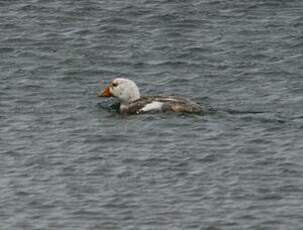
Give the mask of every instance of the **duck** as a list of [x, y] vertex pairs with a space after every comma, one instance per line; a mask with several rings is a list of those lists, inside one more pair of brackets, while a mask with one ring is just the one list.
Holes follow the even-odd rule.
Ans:
[[183, 97], [177, 96], [141, 96], [139, 89], [135, 82], [129, 79], [125, 78], [114, 78], [109, 84], [103, 91], [102, 93], [97, 93], [97, 97], [113, 97], [117, 98], [120, 104], [118, 110], [122, 114], [138, 114], [154, 112], [164, 112], [189, 113], [203, 113], [207, 111], [206, 107], [199, 104], [189, 99]]

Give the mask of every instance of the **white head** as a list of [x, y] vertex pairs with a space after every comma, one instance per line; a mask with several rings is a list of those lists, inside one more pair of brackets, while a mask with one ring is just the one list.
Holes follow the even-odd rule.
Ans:
[[113, 80], [110, 83], [103, 92], [101, 96], [106, 97], [112, 97], [110, 96], [117, 97], [120, 101], [122, 103], [128, 103], [132, 101], [136, 100], [140, 98], [140, 93], [138, 88], [136, 84], [131, 80], [124, 78], [117, 78]]

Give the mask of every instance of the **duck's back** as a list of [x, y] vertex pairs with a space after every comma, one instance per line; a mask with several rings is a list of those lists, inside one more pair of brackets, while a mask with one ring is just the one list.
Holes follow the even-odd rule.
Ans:
[[202, 113], [206, 111], [205, 107], [185, 98], [176, 96], [146, 96], [138, 99], [130, 103], [126, 106], [121, 109], [121, 113], [136, 114], [148, 112], [163, 111], [163, 112], [168, 111], [178, 112], [193, 113]]

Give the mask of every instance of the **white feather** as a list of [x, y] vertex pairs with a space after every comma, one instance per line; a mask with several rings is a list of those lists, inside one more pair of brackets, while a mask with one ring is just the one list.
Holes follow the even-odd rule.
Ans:
[[164, 103], [155, 101], [153, 102], [152, 102], [148, 104], [146, 104], [142, 109], [141, 108], [139, 112], [145, 112], [155, 110], [161, 110], [161, 109], [163, 105], [163, 104]]

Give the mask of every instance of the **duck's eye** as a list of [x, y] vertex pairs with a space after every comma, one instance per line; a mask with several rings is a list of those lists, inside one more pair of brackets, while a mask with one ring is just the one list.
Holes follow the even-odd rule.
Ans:
[[116, 83], [112, 83], [113, 88], [114, 87], [118, 86], [118, 84]]

